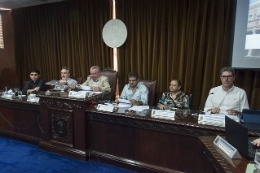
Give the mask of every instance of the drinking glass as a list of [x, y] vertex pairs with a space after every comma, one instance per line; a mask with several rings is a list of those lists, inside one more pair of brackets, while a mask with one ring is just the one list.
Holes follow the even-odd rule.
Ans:
[[62, 83], [60, 87], [62, 93], [63, 91], [64, 93], [64, 85]]
[[260, 169], [260, 149], [256, 149], [255, 157], [254, 160], [256, 164], [255, 163], [255, 168]]
[[21, 98], [22, 98], [22, 91], [18, 91], [18, 97]]

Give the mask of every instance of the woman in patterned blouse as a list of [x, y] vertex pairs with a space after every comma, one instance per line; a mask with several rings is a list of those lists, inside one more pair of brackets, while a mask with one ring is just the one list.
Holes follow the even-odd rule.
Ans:
[[163, 93], [162, 97], [159, 101], [158, 106], [158, 108], [162, 109], [166, 109], [165, 108], [166, 103], [168, 106], [170, 103], [170, 107], [178, 108], [187, 109], [189, 108], [188, 103], [188, 97], [185, 93], [180, 90], [181, 88], [181, 82], [177, 79], [175, 79], [170, 82], [169, 91]]

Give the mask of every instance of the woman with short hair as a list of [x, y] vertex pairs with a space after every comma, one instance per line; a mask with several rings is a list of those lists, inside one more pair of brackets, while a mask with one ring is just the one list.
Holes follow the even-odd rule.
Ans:
[[163, 109], [165, 109], [166, 104], [170, 106], [172, 108], [188, 109], [189, 108], [188, 103], [188, 97], [185, 93], [181, 91], [181, 84], [180, 80], [176, 79], [174, 79], [170, 82], [169, 91], [165, 92], [162, 94], [162, 98], [160, 99], [158, 104], [158, 108]]

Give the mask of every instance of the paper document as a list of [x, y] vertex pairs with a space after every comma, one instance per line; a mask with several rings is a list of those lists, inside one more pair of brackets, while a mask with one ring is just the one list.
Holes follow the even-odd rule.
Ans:
[[130, 110], [138, 111], [149, 110], [149, 106], [138, 106], [135, 105], [132, 107], [128, 109]]
[[129, 108], [133, 105], [125, 103], [120, 103], [119, 102], [118, 107], [127, 107]]
[[89, 86], [81, 85], [80, 85], [82, 89], [83, 90], [88, 91], [92, 91]]
[[121, 103], [126, 103], [130, 104], [132, 103], [128, 100], [124, 99], [119, 99], [117, 100]]
[[55, 85], [59, 84], [59, 80], [52, 80], [46, 83], [44, 84], [49, 85]]

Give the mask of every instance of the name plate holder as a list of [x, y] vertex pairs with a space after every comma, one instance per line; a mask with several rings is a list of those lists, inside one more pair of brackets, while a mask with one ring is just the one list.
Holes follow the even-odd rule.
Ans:
[[166, 110], [162, 110], [152, 109], [152, 112], [151, 117], [153, 118], [157, 118], [170, 119], [174, 120], [175, 116], [175, 111]]
[[104, 105], [100, 104], [98, 104], [97, 109], [101, 111], [113, 112], [114, 110], [114, 106], [113, 105], [111, 106]]
[[4, 92], [3, 97], [8, 98], [13, 98], [15, 96], [14, 93], [5, 93]]
[[68, 96], [70, 97], [77, 98], [86, 98], [88, 96], [89, 92], [79, 91], [70, 91]]
[[234, 159], [242, 159], [239, 153], [236, 148], [235, 148], [224, 139], [222, 137], [218, 136], [217, 136], [213, 142], [215, 146], [225, 153], [229, 158]]
[[28, 102], [33, 102], [38, 103], [40, 99], [39, 97], [28, 96], [27, 99]]

